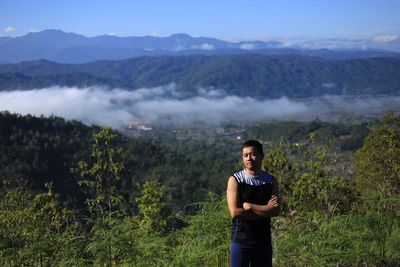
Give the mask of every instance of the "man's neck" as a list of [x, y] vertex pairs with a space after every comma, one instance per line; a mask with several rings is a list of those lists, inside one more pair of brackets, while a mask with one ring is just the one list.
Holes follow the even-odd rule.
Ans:
[[261, 169], [245, 169], [250, 175], [255, 176], [259, 176], [261, 173]]

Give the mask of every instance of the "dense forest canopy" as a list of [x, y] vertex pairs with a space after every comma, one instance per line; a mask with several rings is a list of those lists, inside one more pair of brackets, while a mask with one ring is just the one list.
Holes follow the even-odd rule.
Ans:
[[259, 97], [264, 98], [277, 98], [284, 96], [294, 98], [326, 95], [330, 94], [339, 95], [398, 94], [400, 89], [400, 59], [396, 57], [386, 57], [358, 58], [338, 60], [332, 60], [311, 56], [270, 56], [259, 54], [248, 54], [244, 55], [208, 56], [195, 55], [191, 56], [181, 56], [141, 57], [117, 61], [99, 61], [83, 64], [61, 64], [45, 60], [29, 61], [13, 64], [0, 64], [0, 90], [19, 90], [46, 88], [53, 86], [81, 87], [94, 86], [102, 86], [110, 88], [124, 88], [132, 90], [147, 87], [163, 86], [174, 82], [183, 94], [189, 97], [197, 94], [199, 88], [213, 88], [225, 90], [230, 95]]

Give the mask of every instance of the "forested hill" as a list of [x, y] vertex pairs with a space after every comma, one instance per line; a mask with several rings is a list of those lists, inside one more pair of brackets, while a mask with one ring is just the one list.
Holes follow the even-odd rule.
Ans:
[[98, 85], [113, 88], [117, 87], [131, 90], [146, 87], [152, 87], [175, 83], [178, 89], [190, 96], [195, 95], [200, 87], [222, 89], [231, 94], [242, 96], [265, 97], [274, 98], [283, 96], [294, 97], [305, 97], [332, 94], [340, 95], [345, 94], [357, 95], [362, 94], [398, 94], [400, 90], [400, 58], [393, 57], [338, 60], [330, 60], [318, 57], [306, 56], [269, 56], [258, 54], [214, 56], [180, 56], [142, 57], [118, 61], [100, 61], [84, 64], [61, 64], [45, 60], [29, 61], [16, 64], [6, 64], [0, 65], [0, 90], [33, 89], [49, 87], [54, 85], [63, 86], [76, 86], [81, 87]]
[[[192, 128], [162, 128], [154, 129], [153, 139], [149, 140], [138, 138], [128, 138], [120, 134], [115, 142], [116, 146], [123, 148], [122, 161], [125, 166], [122, 187], [133, 195], [136, 184], [155, 177], [162, 178], [163, 184], [169, 189], [171, 205], [182, 206], [204, 199], [209, 191], [220, 193], [225, 189], [227, 175], [237, 167], [238, 150], [241, 142], [230, 135], [219, 133], [217, 128], [194, 127]], [[56, 192], [60, 193], [64, 201], [80, 204], [86, 192], [78, 186], [77, 175], [70, 171], [82, 160], [88, 161], [93, 140], [92, 135], [100, 130], [97, 126], [87, 126], [77, 121], [67, 121], [59, 117], [40, 118], [29, 115], [23, 116], [2, 111], [0, 115], [0, 181], [27, 182], [29, 187], [37, 191], [42, 191], [47, 183], [52, 183]], [[335, 147], [342, 151], [353, 151], [361, 146], [363, 138], [369, 133], [369, 125], [364, 123], [351, 125], [325, 123], [318, 120], [309, 123], [291, 122], [263, 123], [247, 127], [242, 134], [244, 138], [257, 138], [269, 143], [278, 142], [282, 137], [291, 142], [303, 142], [313, 132], [318, 142], [324, 143], [328, 140], [335, 143]], [[227, 126], [224, 133], [236, 132], [240, 126]], [[0, 189], [4, 186], [0, 182]]]

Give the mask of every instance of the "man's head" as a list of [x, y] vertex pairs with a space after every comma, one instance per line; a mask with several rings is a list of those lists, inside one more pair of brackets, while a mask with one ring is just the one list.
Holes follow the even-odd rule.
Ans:
[[248, 141], [244, 142], [241, 148], [242, 153], [244, 151], [242, 150], [246, 147], [254, 147], [260, 154], [264, 155], [262, 144], [258, 141], [254, 140], [246, 140]]
[[243, 144], [241, 149], [242, 153], [242, 157], [244, 166], [247, 171], [258, 173], [261, 169], [261, 167], [264, 156], [263, 148], [261, 143], [255, 140], [249, 140], [244, 143]]

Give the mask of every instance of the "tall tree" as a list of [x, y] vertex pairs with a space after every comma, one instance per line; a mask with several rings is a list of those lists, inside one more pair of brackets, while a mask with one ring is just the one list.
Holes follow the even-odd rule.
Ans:
[[98, 216], [98, 217], [104, 214], [105, 212], [115, 210], [118, 204], [122, 203], [123, 196], [120, 189], [119, 184], [124, 170], [124, 166], [120, 158], [121, 156], [122, 148], [116, 148], [116, 142], [118, 135], [112, 131], [110, 127], [105, 127], [93, 135], [93, 140], [91, 156], [91, 162], [80, 161], [78, 167], [74, 170], [81, 178], [79, 184], [89, 189], [92, 195], [92, 197], [86, 200], [90, 211]]

